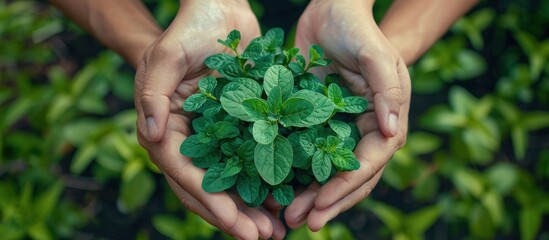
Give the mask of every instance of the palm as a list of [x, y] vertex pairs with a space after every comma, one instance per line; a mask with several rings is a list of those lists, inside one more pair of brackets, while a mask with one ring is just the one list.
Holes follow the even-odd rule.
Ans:
[[[307, 222], [311, 229], [318, 230], [330, 219], [351, 207], [368, 195], [379, 179], [383, 168], [394, 152], [404, 144], [408, 118], [410, 82], [406, 68], [398, 54], [385, 38], [368, 12], [368, 6], [362, 4], [367, 1], [317, 1], [311, 2], [301, 17], [298, 24], [295, 45], [301, 49], [307, 49], [310, 44], [319, 44], [324, 49], [326, 56], [332, 60], [332, 65], [325, 71], [338, 73], [343, 77], [344, 82], [353, 94], [368, 98], [375, 111], [370, 111], [357, 117], [356, 122], [362, 137], [355, 150], [355, 154], [361, 163], [360, 170], [339, 173], [323, 187], [312, 185], [296, 199], [286, 210], [286, 221], [292, 228]], [[398, 131], [389, 125], [391, 115], [398, 115]]]
[[[166, 31], [146, 52], [142, 62], [137, 71], [135, 84], [136, 106], [138, 110], [139, 141], [148, 151], [151, 158], [164, 173], [167, 180], [186, 208], [196, 213], [212, 224], [233, 235], [243, 238], [271, 237], [275, 228], [274, 234], [284, 234], [282, 223], [263, 210], [247, 208], [242, 201], [232, 199], [226, 193], [208, 194], [202, 190], [201, 185], [204, 171], [193, 166], [190, 159], [181, 155], [179, 151], [180, 145], [191, 132], [190, 128], [191, 116], [182, 110], [183, 102], [196, 91], [198, 80], [212, 72], [203, 65], [205, 57], [227, 50], [221, 45], [216, 43], [217, 39], [224, 38], [232, 29], [243, 29], [242, 45], [246, 45], [250, 40], [260, 34], [258, 22], [246, 2], [220, 1], [186, 1], [181, 5], [182, 10]], [[149, 121], [152, 115], [158, 129], [151, 134]]]

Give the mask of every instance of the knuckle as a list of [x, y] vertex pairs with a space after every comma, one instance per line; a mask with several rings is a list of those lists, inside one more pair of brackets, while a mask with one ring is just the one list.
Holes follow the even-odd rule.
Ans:
[[381, 51], [375, 48], [370, 48], [366, 46], [364, 46], [358, 51], [357, 58], [358, 62], [362, 64], [367, 64], [375, 62], [379, 60], [380, 56], [383, 56], [383, 54], [381, 54]]
[[370, 184], [365, 184], [362, 188], [357, 197], [356, 202], [358, 202], [364, 199], [370, 195], [373, 190], [373, 186]]
[[361, 168], [363, 168], [363, 173], [361, 174], [367, 178], [365, 180], [367, 181], [373, 177], [377, 173], [380, 166], [378, 166], [372, 161], [367, 159], [366, 157], [361, 155], [362, 154], [357, 154], [356, 158], [357, 157], [359, 159], [366, 159], [366, 161], [361, 161]]
[[140, 99], [141, 104], [145, 104], [151, 102], [155, 99], [156, 99], [158, 95], [159, 95], [157, 91], [150, 87], [146, 87], [149, 85], [145, 85], [143, 89], [140, 92], [139, 101]]
[[396, 136], [392, 137], [395, 139], [392, 141], [394, 149], [397, 150], [401, 149], [405, 144], [407, 140], [407, 138], [406, 129], [401, 130]]

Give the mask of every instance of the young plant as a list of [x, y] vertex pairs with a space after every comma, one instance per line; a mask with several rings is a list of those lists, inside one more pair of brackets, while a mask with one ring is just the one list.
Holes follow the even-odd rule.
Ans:
[[236, 30], [231, 31], [226, 39], [217, 41], [230, 49], [235, 54], [219, 53], [206, 58], [204, 64], [222, 75], [217, 79], [211, 76], [202, 78], [198, 83], [199, 90], [185, 101], [183, 109], [188, 112], [196, 112], [197, 116], [192, 122], [194, 133], [181, 144], [180, 150], [183, 155], [190, 157], [197, 167], [207, 169], [202, 184], [203, 189], [208, 192], [217, 192], [234, 189], [249, 206], [260, 206], [270, 192], [276, 201], [282, 205], [289, 205], [294, 199], [293, 187], [300, 184], [307, 185], [315, 181], [323, 184], [338, 171], [349, 171], [358, 169], [360, 165], [353, 153], [358, 134], [353, 123], [344, 120], [353, 120], [351, 115], [364, 112], [369, 102], [361, 97], [352, 96], [337, 84], [338, 76], [333, 74], [327, 76], [324, 83], [308, 71], [313, 67], [326, 67], [330, 61], [324, 57], [324, 52], [317, 44], [309, 47], [309, 61], [295, 48], [283, 49], [284, 32], [278, 28], [269, 30], [264, 36], [252, 40], [241, 54], [236, 50], [240, 41], [240, 32]]

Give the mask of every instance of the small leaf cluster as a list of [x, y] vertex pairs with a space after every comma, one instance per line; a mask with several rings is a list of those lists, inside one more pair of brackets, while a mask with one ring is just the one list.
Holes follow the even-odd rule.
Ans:
[[293, 187], [297, 184], [308, 185], [315, 180], [322, 184], [338, 171], [349, 171], [358, 169], [360, 165], [353, 152], [358, 136], [355, 124], [347, 122], [353, 114], [363, 113], [369, 103], [364, 97], [352, 96], [338, 84], [338, 76], [334, 74], [328, 75], [323, 83], [316, 76], [309, 72], [310, 68], [327, 66], [330, 62], [319, 45], [311, 45], [308, 62], [297, 48], [283, 49], [284, 32], [276, 27], [268, 31], [265, 35], [252, 40], [243, 52], [239, 52], [240, 32], [236, 30], [231, 31], [226, 39], [217, 41], [232, 51], [232, 53], [218, 53], [206, 58], [204, 64], [209, 68], [218, 72], [221, 77], [217, 78], [210, 76], [199, 79], [197, 92], [184, 101], [183, 110], [198, 113], [192, 122], [194, 134], [185, 139], [180, 148], [182, 154], [193, 159], [193, 164], [201, 168], [207, 169], [202, 184], [203, 189], [208, 192], [218, 192], [233, 188], [249, 206], [259, 206], [270, 192], [276, 201], [282, 205], [289, 205], [294, 197]]

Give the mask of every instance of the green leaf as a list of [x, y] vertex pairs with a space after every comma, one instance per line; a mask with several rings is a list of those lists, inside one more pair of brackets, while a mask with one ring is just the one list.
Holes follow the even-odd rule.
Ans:
[[183, 142], [180, 147], [180, 152], [184, 155], [191, 158], [202, 157], [211, 152], [215, 150], [215, 147], [209, 144], [206, 144], [200, 141], [199, 136], [198, 137], [197, 133], [186, 138]]
[[351, 133], [351, 129], [349, 125], [346, 123], [341, 121], [335, 120], [329, 120], [328, 123], [331, 129], [341, 138], [349, 137]]
[[377, 218], [379, 218], [388, 229], [393, 232], [397, 232], [401, 230], [401, 227], [405, 218], [402, 213], [397, 209], [393, 207], [383, 203], [375, 201], [370, 200], [366, 200], [358, 206], [365, 210], [372, 211]]
[[281, 89], [279, 86], [276, 86], [272, 88], [267, 100], [270, 110], [270, 112], [276, 115], [280, 113], [281, 112], [283, 103]]
[[217, 84], [217, 80], [212, 76], [206, 76], [199, 80], [198, 84], [199, 90], [200, 92], [205, 93], [213, 94], [214, 91]]
[[331, 83], [328, 87], [327, 95], [334, 103], [335, 104], [339, 106], [343, 101], [343, 97], [341, 89], [337, 84]]
[[213, 133], [217, 138], [218, 139], [223, 139], [236, 137], [240, 134], [240, 130], [233, 123], [226, 121], [222, 121], [214, 123], [212, 127]]
[[481, 177], [476, 174], [470, 170], [463, 169], [459, 169], [455, 171], [453, 178], [454, 184], [459, 191], [463, 194], [468, 195], [466, 194], [470, 194], [473, 196], [480, 198], [480, 197], [484, 191], [484, 187]]
[[274, 190], [273, 190], [272, 194], [275, 201], [279, 203], [280, 205], [285, 206], [289, 205], [293, 200], [294, 198], [294, 192], [292, 186], [283, 184], [278, 188]]
[[251, 91], [243, 87], [239, 87], [237, 90], [224, 92], [220, 98], [221, 104], [223, 108], [228, 114], [232, 116], [240, 119], [244, 121], [252, 121], [252, 120], [243, 108], [242, 103], [246, 100], [255, 97], [255, 94]]
[[73, 161], [71, 161], [70, 169], [71, 173], [77, 174], [81, 174], [91, 163], [96, 156], [97, 156], [98, 146], [98, 145], [91, 141], [76, 150], [75, 155], [73, 159]]
[[219, 40], [216, 41], [218, 42], [234, 51], [236, 51], [239, 43], [241, 39], [241, 35], [239, 31], [237, 30], [232, 30], [228, 35], [226, 40], [217, 39]]
[[504, 206], [502, 196], [500, 195], [495, 191], [488, 191], [482, 196], [481, 201], [481, 202], [488, 212], [495, 226], [498, 226], [503, 223], [504, 217]]
[[120, 188], [120, 194], [118, 200], [118, 206], [121, 211], [125, 213], [132, 212], [143, 206], [147, 203], [153, 192], [155, 188], [154, 181], [150, 173], [142, 169], [135, 174], [132, 174], [132, 177], [127, 178], [123, 178]]
[[203, 94], [201, 93], [196, 93], [187, 98], [184, 103], [183, 108], [185, 111], [190, 112], [196, 111], [198, 109], [206, 102], [208, 98]]
[[253, 125], [253, 137], [255, 141], [261, 144], [270, 144], [275, 138], [278, 134], [278, 125], [275, 121], [275, 123], [263, 120], [258, 120], [260, 121], [256, 121]]
[[296, 47], [288, 49], [287, 50], [283, 50], [283, 53], [285, 57], [285, 64], [287, 64], [291, 62], [291, 61], [299, 51], [299, 48], [294, 48]]
[[431, 153], [440, 147], [441, 143], [441, 138], [435, 135], [425, 132], [416, 131], [411, 134], [409, 134], [407, 142], [405, 148], [411, 150], [409, 151], [415, 154], [424, 154]]
[[182, 226], [184, 226], [185, 222], [178, 217], [176, 217], [172, 215], [155, 215], [152, 219], [152, 223], [155, 229], [162, 234], [173, 239], [177, 239], [177, 236], [180, 234]]
[[259, 42], [255, 41], [252, 41], [246, 48], [240, 57], [244, 59], [248, 59], [257, 60], [262, 58], [266, 56], [267, 53], [264, 50], [262, 46]]
[[489, 182], [491, 187], [501, 195], [507, 195], [511, 191], [512, 191], [517, 184], [519, 180], [519, 173], [518, 167], [512, 164], [508, 163], [500, 162], [502, 163], [497, 163], [490, 167], [486, 172], [486, 176]]
[[309, 129], [299, 136], [299, 144], [302, 148], [304, 152], [311, 156], [315, 153], [316, 150], [315, 141], [317, 137], [317, 131], [314, 129]]
[[243, 167], [241, 162], [239, 158], [235, 157], [230, 157], [226, 162], [225, 168], [221, 174], [221, 177], [224, 178], [230, 177], [235, 175], [239, 174]]
[[326, 87], [324, 86], [316, 76], [310, 73], [305, 73], [299, 76], [299, 85], [302, 89], [306, 89], [323, 94]]
[[197, 132], [201, 132], [205, 130], [208, 125], [212, 123], [211, 119], [209, 119], [205, 117], [197, 117], [199, 118], [194, 118], [192, 121], [192, 126], [194, 131]]
[[271, 28], [271, 29], [267, 31], [263, 37], [264, 41], [268, 43], [268, 49], [273, 49], [277, 47], [282, 47], [284, 42], [284, 31], [280, 28]]
[[264, 184], [260, 184], [259, 191], [257, 198], [252, 201], [254, 202], [248, 203], [246, 204], [251, 207], [257, 207], [261, 205], [267, 197], [269, 192], [269, 188]]
[[220, 53], [209, 56], [205, 59], [204, 63], [207, 67], [211, 69], [218, 70], [225, 66], [228, 63], [232, 62], [236, 62], [236, 58], [233, 56], [229, 54], [225, 53]]
[[229, 143], [231, 142], [225, 142], [220, 145], [222, 154], [225, 156], [234, 156], [235, 154], [235, 150], [232, 144]]
[[59, 201], [64, 188], [63, 184], [58, 181], [50, 186], [35, 199], [34, 208], [33, 206], [34, 213], [37, 218], [44, 221], [49, 218], [52, 212], [56, 210], [56, 206]]
[[309, 185], [314, 181], [314, 177], [311, 175], [310, 170], [304, 171], [306, 170], [296, 169], [295, 170], [295, 177], [298, 182], [304, 185]]
[[345, 148], [341, 148], [336, 151], [331, 157], [332, 162], [337, 170], [340, 171], [348, 171], [355, 170], [359, 169], [360, 165], [360, 163], [356, 158], [354, 154], [351, 150]]
[[535, 112], [530, 112], [523, 115], [521, 125], [526, 129], [530, 131], [535, 131], [540, 130], [545, 128], [549, 128], [549, 112], [544, 112], [539, 111]]
[[311, 62], [320, 59], [324, 56], [324, 52], [322, 48], [318, 45], [311, 45], [309, 49], [309, 58]]
[[542, 220], [542, 212], [535, 206], [526, 206], [520, 211], [519, 220], [519, 224], [521, 236], [521, 240], [531, 240], [536, 239], [541, 226]]
[[436, 221], [440, 217], [441, 211], [440, 207], [437, 205], [431, 205], [433, 206], [428, 206], [418, 210], [406, 216], [405, 223], [407, 230], [414, 234], [422, 234], [430, 228]]
[[332, 166], [330, 158], [328, 154], [323, 151], [319, 150], [317, 150], [314, 154], [312, 160], [312, 170], [314, 175], [318, 182], [322, 182], [328, 179], [332, 170]]
[[256, 144], [254, 159], [256, 167], [259, 173], [264, 180], [271, 185], [276, 185], [281, 183], [289, 173], [291, 169], [293, 154], [292, 146], [287, 139], [279, 135], [269, 144]]
[[511, 133], [510, 133], [512, 141], [513, 147], [514, 152], [517, 159], [522, 160], [526, 154], [526, 150], [528, 146], [528, 135], [525, 129], [520, 126], [515, 126], [511, 128]]
[[310, 161], [311, 163], [312, 154], [308, 155], [303, 149], [300, 144], [300, 138], [303, 133], [301, 132], [292, 132], [287, 138], [290, 143], [291, 143], [294, 155], [294, 156], [292, 164], [293, 167], [305, 169], [310, 168]]
[[220, 192], [226, 190], [234, 185], [239, 175], [235, 175], [227, 177], [222, 177], [222, 172], [223, 174], [226, 164], [224, 163], [219, 163], [210, 167], [205, 173], [202, 183], [202, 188], [207, 192], [213, 193], [214, 192]]
[[242, 68], [236, 60], [228, 62], [227, 62], [220, 68], [216, 70], [224, 77], [230, 80], [238, 79], [244, 75], [243, 69]]
[[248, 141], [244, 141], [240, 146], [237, 151], [238, 153], [238, 155], [241, 159], [246, 160], [248, 159], [253, 161], [254, 157], [254, 153], [256, 144], [253, 140], [246, 140]]
[[340, 144], [340, 147], [345, 148], [351, 150], [351, 151], [355, 149], [356, 144], [355, 140], [351, 137], [345, 137], [347, 138], [343, 138]]
[[269, 106], [266, 100], [258, 98], [251, 98], [244, 101], [243, 101], [242, 105], [247, 114], [254, 120], [257, 121], [262, 120], [266, 120], [269, 113]]
[[243, 200], [248, 203], [252, 203], [258, 196], [260, 191], [261, 181], [261, 179], [257, 176], [249, 176], [244, 174], [240, 174], [238, 178], [236, 185], [237, 191], [242, 199]]
[[272, 63], [270, 62], [255, 62], [254, 66], [246, 72], [249, 77], [258, 78], [263, 78], [268, 68], [272, 66]]
[[306, 67], [306, 61], [304, 56], [300, 54], [298, 54], [294, 57], [296, 58], [296, 62], [300, 67], [304, 71]]
[[240, 77], [241, 78], [236, 78], [231, 80], [235, 83], [239, 83], [242, 87], [246, 88], [255, 94], [256, 97], [260, 98], [262, 94], [263, 90], [263, 89], [260, 84], [256, 81], [252, 79], [248, 78]]
[[480, 204], [476, 204], [469, 213], [468, 221], [469, 229], [473, 236], [484, 239], [492, 239], [495, 234], [495, 227], [491, 219], [489, 214], [485, 208]]
[[365, 98], [356, 96], [351, 96], [349, 97], [345, 97], [343, 101], [344, 101], [345, 105], [342, 110], [342, 112], [351, 113], [361, 113], [365, 111], [368, 105], [368, 101]]
[[222, 156], [221, 152], [219, 151], [213, 151], [201, 157], [197, 157], [192, 159], [192, 163], [197, 167], [202, 168], [208, 168], [217, 163], [218, 163]]
[[466, 90], [460, 87], [456, 86], [455, 86], [450, 89], [449, 96], [449, 101], [452, 108], [454, 110], [458, 113], [465, 115], [472, 111], [475, 108], [477, 99]]
[[36, 221], [27, 227], [27, 232], [31, 239], [42, 240], [47, 240], [54, 239], [49, 229], [44, 221]]
[[295, 62], [289, 62], [287, 66], [294, 74], [299, 75], [304, 73], [305, 71], [305, 70], [302, 66]]
[[310, 102], [314, 104], [314, 109], [312, 113], [305, 120], [302, 124], [296, 126], [298, 127], [306, 127], [320, 124], [325, 122], [331, 116], [335, 106], [330, 99], [322, 94], [307, 90], [304, 89], [297, 92], [291, 98], [301, 98], [309, 100]]
[[269, 68], [266, 72], [264, 78], [264, 87], [265, 93], [269, 96], [272, 88], [278, 85], [281, 89], [282, 98], [284, 99], [288, 97], [291, 93], [293, 88], [294, 82], [293, 76], [290, 70], [285, 67], [281, 65], [274, 65]]
[[310, 116], [314, 109], [314, 104], [304, 98], [300, 98], [292, 97], [285, 101], [282, 106], [282, 117], [279, 122], [285, 127], [294, 126], [301, 126], [307, 123], [306, 119]]
[[317, 67], [321, 66], [323, 67], [328, 66], [331, 62], [331, 60], [329, 59], [320, 59], [316, 60], [312, 62], [311, 61], [310, 67]]

